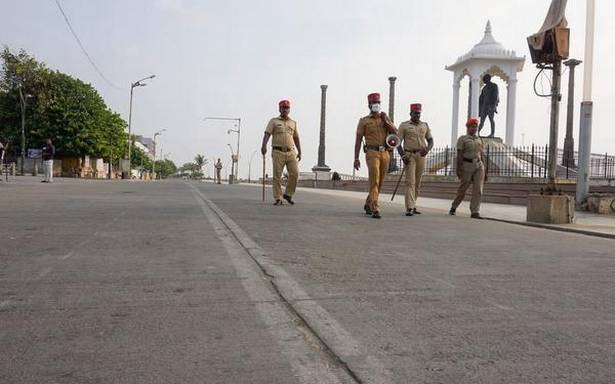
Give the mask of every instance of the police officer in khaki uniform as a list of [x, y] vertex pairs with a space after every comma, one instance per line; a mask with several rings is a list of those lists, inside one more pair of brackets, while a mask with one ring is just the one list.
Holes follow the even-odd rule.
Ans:
[[482, 219], [479, 213], [483, 190], [483, 185], [486, 178], [485, 167], [483, 161], [483, 144], [482, 140], [477, 134], [479, 121], [475, 118], [471, 118], [466, 122], [467, 134], [460, 137], [457, 143], [457, 175], [461, 182], [455, 199], [452, 204], [449, 214], [454, 216], [457, 208], [464, 198], [467, 190], [471, 183], [473, 187], [470, 207], [471, 213], [471, 217], [477, 219]]
[[[264, 156], [267, 151], [267, 144], [271, 136], [272, 140], [273, 179], [272, 181], [273, 193], [275, 201], [273, 205], [283, 205], [282, 197], [292, 205], [294, 202], [292, 198], [295, 192], [299, 173], [298, 167], [298, 163], [301, 159], [301, 148], [297, 126], [297, 123], [289, 117], [290, 107], [290, 103], [287, 99], [279, 102], [280, 116], [272, 118], [267, 125], [262, 142], [261, 152]], [[286, 188], [284, 194], [282, 193], [281, 180], [284, 167], [286, 167], [288, 174], [288, 178]]]
[[381, 216], [379, 206], [379, 194], [385, 177], [388, 171], [390, 156], [389, 149], [386, 144], [386, 139], [389, 134], [397, 134], [397, 130], [395, 126], [385, 113], [381, 111], [381, 105], [380, 94], [373, 93], [368, 96], [368, 106], [371, 114], [360, 119], [357, 127], [354, 154], [354, 169], [359, 170], [361, 165], [359, 155], [363, 139], [365, 139], [364, 149], [366, 154], [366, 160], [369, 176], [369, 193], [364, 206], [365, 213], [380, 220]]
[[429, 126], [427, 123], [420, 120], [422, 108], [421, 104], [416, 103], [410, 105], [410, 111], [411, 120], [401, 123], [399, 130], [399, 136], [404, 144], [397, 147], [398, 151], [404, 162], [406, 175], [406, 191], [405, 196], [406, 216], [412, 216], [420, 213], [416, 208], [416, 204], [419, 194], [423, 172], [425, 167], [425, 157], [433, 147], [433, 140]]

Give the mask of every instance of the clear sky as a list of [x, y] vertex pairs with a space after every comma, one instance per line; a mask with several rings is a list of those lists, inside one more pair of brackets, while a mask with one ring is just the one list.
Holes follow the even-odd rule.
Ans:
[[[408, 118], [409, 102], [423, 102], [423, 119], [431, 124], [437, 147], [450, 143], [452, 99], [452, 74], [444, 69], [481, 40], [487, 19], [491, 19], [494, 37], [506, 47], [528, 58], [518, 84], [516, 143], [545, 144], [548, 140], [549, 100], [536, 97], [531, 89], [536, 70], [530, 62], [525, 38], [539, 29], [551, 1], [545, 0], [489, 1], [485, 0], [377, 1], [351, 0], [240, 1], [178, 0], [61, 0], [61, 4], [88, 51], [103, 73], [123, 90], [110, 86], [96, 73], [77, 46], [53, 0], [1, 0], [3, 13], [0, 29], [0, 44], [15, 49], [23, 48], [53, 69], [66, 72], [96, 86], [111, 108], [128, 117], [129, 83], [151, 74], [158, 76], [145, 87], [135, 89], [132, 132], [149, 136], [163, 128], [168, 129], [161, 138], [163, 149], [178, 164], [192, 160], [196, 153], [229, 161], [228, 142], [235, 146], [236, 137], [226, 134], [232, 123], [202, 121], [205, 116], [241, 117], [242, 124], [240, 176], [247, 177], [249, 157], [259, 146], [267, 120], [277, 114], [277, 101], [288, 98], [293, 102], [292, 117], [298, 121], [304, 152], [301, 171], [309, 171], [317, 159], [320, 106], [320, 84], [328, 84], [327, 135], [327, 164], [339, 172], [350, 173], [352, 168], [354, 135], [358, 118], [367, 114], [366, 94], [381, 91], [386, 111], [389, 76], [397, 76], [396, 123]], [[615, 24], [611, 19], [615, 12], [615, 1], [597, 0], [594, 107], [593, 152], [615, 152], [615, 130], [610, 115], [615, 99], [612, 77], [615, 66]], [[567, 14], [571, 31], [571, 56], [583, 60], [585, 0], [569, 0]], [[583, 68], [578, 68], [575, 106], [575, 141], [578, 134], [578, 110], [581, 99]], [[564, 92], [560, 130], [560, 143], [564, 138], [566, 92]], [[499, 114], [498, 136], [504, 137], [505, 113]], [[252, 165], [252, 177], [261, 171], [258, 153]], [[567, 90], [567, 75], [563, 75], [563, 90]]]

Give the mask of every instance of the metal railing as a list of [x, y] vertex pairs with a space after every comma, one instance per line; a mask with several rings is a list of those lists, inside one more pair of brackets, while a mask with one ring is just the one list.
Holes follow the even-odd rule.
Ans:
[[[546, 178], [549, 159], [549, 146], [530, 145], [532, 146], [515, 147], [501, 146], [503, 147], [487, 146], [484, 152], [486, 162], [488, 166], [488, 175], [500, 177]], [[443, 148], [433, 148], [426, 158], [425, 175], [455, 176], [456, 172], [456, 164], [457, 150], [453, 147], [445, 147]], [[615, 155], [603, 154], [592, 154], [590, 162], [590, 178], [595, 179], [601, 179], [610, 180], [615, 179]], [[577, 175], [578, 156], [577, 152], [564, 157], [564, 151], [559, 149], [558, 154], [556, 174], [558, 178], [571, 179], [576, 179]], [[396, 152], [393, 157], [397, 168], [393, 173], [399, 173], [403, 168], [403, 161]]]

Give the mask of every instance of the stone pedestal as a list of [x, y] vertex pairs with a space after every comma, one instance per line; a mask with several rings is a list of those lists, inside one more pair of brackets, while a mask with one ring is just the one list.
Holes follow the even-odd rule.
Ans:
[[485, 147], [490, 146], [498, 148], [505, 148], [502, 138], [498, 137], [486, 137], [480, 136], [482, 140]]
[[574, 198], [567, 195], [541, 195], [528, 195], [527, 217], [527, 221], [531, 222], [551, 224], [568, 224], [573, 222], [574, 216]]
[[587, 207], [589, 211], [594, 213], [601, 214], [608, 214], [615, 215], [615, 195], [610, 196], [589, 196], [587, 200]]
[[[484, 145], [484, 153], [486, 157], [490, 171], [489, 175], [498, 176], [523, 176], [527, 171], [525, 162], [518, 158], [510, 148], [506, 146], [501, 138], [497, 137], [490, 138], [488, 137], [481, 137]], [[501, 173], [500, 170], [506, 170], [506, 173]]]
[[330, 169], [325, 168], [317, 169], [317, 167], [313, 168], [313, 170], [315, 175], [315, 179], [321, 181], [327, 181], [331, 180], [331, 174]]

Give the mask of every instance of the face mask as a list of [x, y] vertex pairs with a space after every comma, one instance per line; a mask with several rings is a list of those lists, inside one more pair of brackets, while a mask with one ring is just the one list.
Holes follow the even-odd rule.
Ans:
[[375, 104], [371, 104], [370, 108], [371, 112], [375, 113], [379, 113], [381, 110], [381, 105], [378, 103], [373, 103]]

